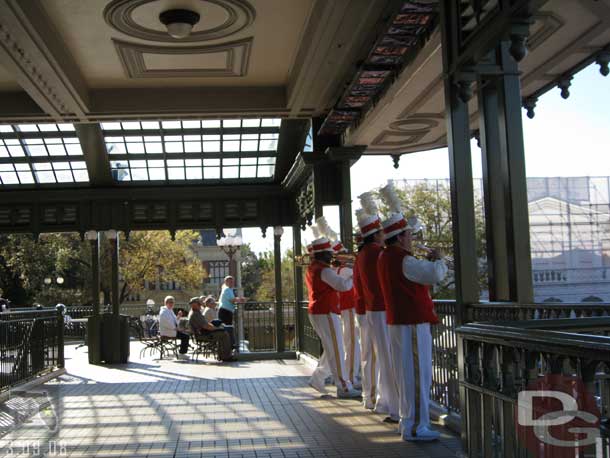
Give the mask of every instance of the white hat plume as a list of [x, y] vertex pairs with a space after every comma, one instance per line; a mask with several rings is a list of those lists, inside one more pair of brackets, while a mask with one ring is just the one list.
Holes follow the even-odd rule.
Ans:
[[369, 192], [365, 192], [359, 196], [361, 206], [365, 213], [371, 216], [378, 215], [378, 208], [376, 203], [374, 199], [373, 193]]
[[330, 240], [337, 240], [337, 233], [332, 230], [328, 224], [327, 220], [323, 215], [316, 220], [316, 224], [318, 227], [321, 234], [326, 237]]
[[392, 214], [402, 214], [402, 202], [399, 197], [392, 181], [388, 180], [386, 186], [382, 187], [379, 192], [382, 200], [385, 202], [389, 209]]

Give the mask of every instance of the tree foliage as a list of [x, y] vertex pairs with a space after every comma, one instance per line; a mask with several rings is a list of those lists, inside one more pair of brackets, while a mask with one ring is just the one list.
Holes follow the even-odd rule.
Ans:
[[[275, 301], [275, 265], [273, 252], [270, 251], [260, 254], [259, 261], [261, 268], [261, 282], [256, 292], [256, 300], [262, 302]], [[294, 263], [292, 250], [287, 250], [282, 257], [281, 262], [282, 290], [282, 299], [288, 301], [293, 301], [295, 297], [294, 286], [294, 273], [293, 269]]]
[[[44, 305], [52, 305], [60, 302], [71, 305], [90, 303], [91, 255], [89, 243], [81, 240], [77, 233], [43, 234], [37, 242], [29, 235], [17, 234], [0, 236], [0, 295], [8, 298], [16, 305], [30, 305], [36, 301]], [[206, 273], [192, 246], [198, 235], [196, 231], [178, 231], [174, 242], [167, 231], [140, 231], [132, 233], [129, 240], [120, 239], [120, 269], [121, 279], [120, 302], [124, 301], [131, 293], [143, 291], [145, 280], [176, 281], [185, 289], [199, 289]], [[111, 279], [111, 267], [110, 244], [102, 236], [100, 257], [101, 269], [101, 290], [104, 294], [104, 303], [110, 303]], [[59, 286], [55, 280], [60, 275], [65, 282]], [[45, 284], [44, 278], [51, 278], [51, 284]]]

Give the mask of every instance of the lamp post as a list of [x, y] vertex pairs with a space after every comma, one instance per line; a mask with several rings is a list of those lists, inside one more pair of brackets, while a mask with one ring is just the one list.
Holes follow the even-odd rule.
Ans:
[[243, 242], [241, 236], [232, 234], [228, 236], [223, 237], [217, 241], [217, 244], [221, 249], [227, 256], [229, 260], [229, 273], [232, 277], [236, 278], [236, 273], [234, 264], [233, 259], [235, 255], [240, 249]]

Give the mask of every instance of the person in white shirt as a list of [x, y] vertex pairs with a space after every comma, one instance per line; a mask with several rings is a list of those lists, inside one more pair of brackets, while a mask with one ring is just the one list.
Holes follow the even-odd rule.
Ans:
[[167, 296], [164, 301], [165, 305], [161, 307], [159, 314], [159, 333], [161, 337], [172, 338], [180, 338], [180, 346], [178, 358], [183, 359], [188, 359], [187, 350], [188, 352], [189, 339], [189, 335], [182, 332], [178, 331], [178, 320], [173, 310], [175, 300], [173, 296]]

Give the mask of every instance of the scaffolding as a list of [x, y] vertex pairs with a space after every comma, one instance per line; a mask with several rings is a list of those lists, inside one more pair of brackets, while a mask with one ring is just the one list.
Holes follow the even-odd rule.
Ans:
[[[529, 210], [531, 252], [535, 302], [557, 302], [610, 301], [610, 177], [532, 177], [527, 179]], [[396, 180], [396, 186], [408, 192], [421, 185], [433, 192], [442, 193], [449, 199], [449, 179], [444, 179]], [[474, 179], [474, 197], [483, 205], [483, 183], [481, 179]]]

